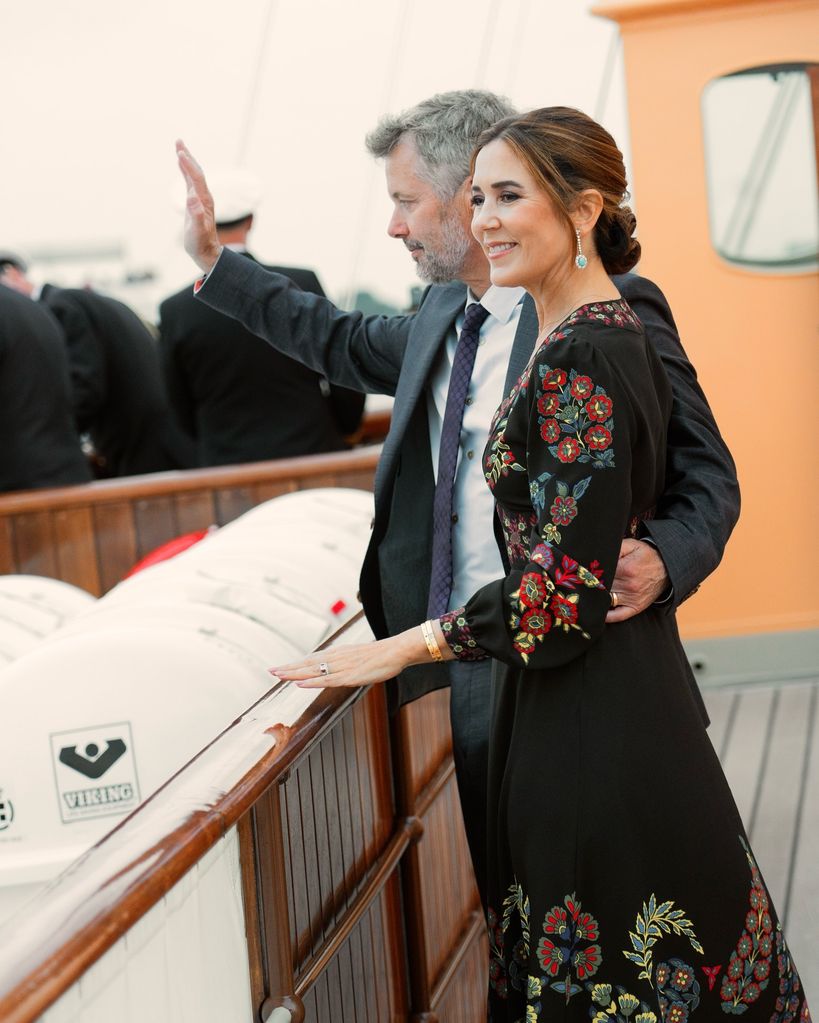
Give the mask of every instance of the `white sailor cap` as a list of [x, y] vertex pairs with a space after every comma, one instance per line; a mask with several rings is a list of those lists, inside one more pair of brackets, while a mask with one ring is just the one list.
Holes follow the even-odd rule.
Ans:
[[262, 194], [261, 182], [257, 176], [249, 171], [237, 168], [216, 168], [206, 172], [208, 185], [213, 196], [217, 224], [228, 223], [239, 220], [255, 212], [261, 200]]
[[28, 269], [28, 261], [19, 251], [15, 251], [4, 249], [0, 249], [0, 269], [9, 265], [25, 273]]

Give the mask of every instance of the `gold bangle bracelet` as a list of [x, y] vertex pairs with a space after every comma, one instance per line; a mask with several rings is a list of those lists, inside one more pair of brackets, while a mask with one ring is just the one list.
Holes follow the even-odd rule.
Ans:
[[429, 619], [421, 624], [422, 635], [430, 655], [433, 661], [438, 662], [443, 661], [443, 657], [432, 627], [432, 623]]

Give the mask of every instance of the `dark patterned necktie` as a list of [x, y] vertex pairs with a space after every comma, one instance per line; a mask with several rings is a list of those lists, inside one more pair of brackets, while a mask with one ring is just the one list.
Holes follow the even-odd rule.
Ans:
[[478, 345], [480, 329], [489, 313], [481, 304], [473, 303], [467, 309], [453, 360], [441, 433], [437, 478], [434, 497], [433, 516], [433, 533], [430, 590], [427, 614], [429, 618], [437, 618], [447, 611], [452, 587], [452, 532], [453, 518], [452, 497], [464, 410]]

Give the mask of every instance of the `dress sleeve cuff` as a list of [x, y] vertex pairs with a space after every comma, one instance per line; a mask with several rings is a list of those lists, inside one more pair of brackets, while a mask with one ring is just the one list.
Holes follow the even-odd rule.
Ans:
[[464, 661], [487, 659], [490, 655], [477, 644], [466, 618], [464, 607], [453, 611], [448, 612], [439, 619], [439, 623], [447, 643], [457, 659]]

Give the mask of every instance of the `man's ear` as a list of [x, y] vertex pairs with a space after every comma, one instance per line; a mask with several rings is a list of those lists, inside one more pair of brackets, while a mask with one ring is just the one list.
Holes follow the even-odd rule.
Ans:
[[582, 236], [586, 236], [592, 232], [602, 212], [604, 203], [601, 193], [595, 189], [585, 189], [580, 194], [571, 215], [571, 219], [575, 229], [579, 231]]

